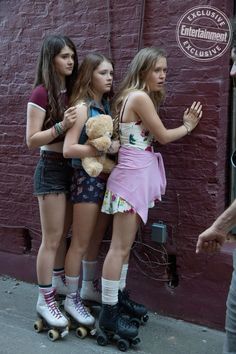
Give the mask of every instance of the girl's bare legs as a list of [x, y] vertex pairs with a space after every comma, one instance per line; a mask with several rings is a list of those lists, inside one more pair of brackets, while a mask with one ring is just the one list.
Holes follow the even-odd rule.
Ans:
[[67, 238], [69, 230], [72, 224], [72, 220], [73, 206], [69, 201], [67, 201], [66, 206], [66, 213], [63, 233], [60, 244], [57, 251], [56, 256], [53, 272], [52, 282], [52, 286], [56, 289], [56, 293], [63, 296], [64, 297], [67, 293], [67, 288], [65, 282], [65, 272], [64, 267], [67, 250], [68, 246], [67, 242]]
[[63, 194], [54, 195], [56, 194], [50, 194], [45, 196], [38, 196], [40, 216], [42, 231], [42, 242], [40, 246], [37, 258], [37, 267], [38, 283], [41, 285], [47, 285], [51, 284], [52, 280], [52, 274], [55, 263], [57, 252], [61, 242], [63, 236], [63, 232], [65, 232], [65, 221], [67, 218], [67, 205], [66, 196]]
[[71, 243], [69, 249], [67, 253], [65, 265], [66, 275], [71, 277], [75, 277], [79, 276], [80, 272], [81, 263], [83, 258], [86, 253], [91, 239], [96, 226], [100, 208], [100, 205], [93, 203], [78, 203], [74, 204], [73, 213], [72, 236]]
[[137, 214], [132, 214], [118, 213], [114, 215], [113, 224], [113, 228], [111, 244], [107, 255], [104, 262], [102, 276], [102, 303], [109, 304], [113, 305], [118, 303], [118, 294], [121, 272], [124, 262], [128, 257], [137, 232], [140, 219]]
[[137, 214], [130, 214], [118, 213], [114, 215], [112, 239], [110, 247], [103, 266], [102, 283], [102, 310], [99, 319], [99, 327], [105, 332], [109, 331], [109, 332], [118, 334], [123, 338], [133, 339], [137, 336], [138, 330], [136, 326], [132, 325], [129, 321], [124, 319], [120, 314], [120, 309], [118, 303], [118, 295], [121, 272], [124, 263], [128, 257], [137, 232], [140, 219]]
[[75, 203], [73, 210], [72, 237], [70, 246], [66, 256], [65, 267], [66, 281], [68, 289], [68, 294], [65, 301], [64, 307], [68, 314], [72, 316], [75, 320], [84, 325], [91, 326], [94, 324], [95, 320], [88, 312], [83, 305], [79, 296], [78, 291], [79, 277], [82, 260], [87, 251], [89, 243], [94, 232], [98, 217], [100, 208], [100, 205], [93, 203]]
[[96, 302], [101, 304], [101, 291], [99, 291], [97, 277], [97, 259], [99, 252], [100, 246], [107, 229], [112, 220], [112, 216], [107, 214], [101, 213], [100, 211], [98, 218], [95, 229], [89, 244], [87, 252], [82, 261], [83, 265], [83, 275], [82, 286], [80, 292], [81, 298], [84, 300]]
[[42, 239], [37, 258], [37, 272], [39, 288], [39, 296], [36, 308], [38, 313], [48, 322], [52, 325], [64, 327], [68, 324], [67, 320], [62, 314], [58, 308], [55, 299], [54, 292], [52, 288], [52, 278], [53, 268], [55, 263], [56, 255], [58, 249], [62, 238], [66, 214], [66, 196], [63, 194], [51, 194], [38, 197], [42, 234]]
[[110, 248], [104, 262], [103, 269], [103, 278], [110, 280], [114, 280], [118, 281], [120, 278], [121, 270], [123, 265], [129, 258], [129, 254], [137, 232], [140, 220], [138, 214], [124, 213], [118, 213], [114, 215], [113, 226], [112, 239], [111, 243]]
[[101, 243], [104, 237], [106, 231], [108, 227], [112, 220], [112, 216], [101, 212], [99, 212], [97, 223], [93, 234], [89, 244], [88, 249], [84, 258], [87, 261], [93, 261], [97, 259]]

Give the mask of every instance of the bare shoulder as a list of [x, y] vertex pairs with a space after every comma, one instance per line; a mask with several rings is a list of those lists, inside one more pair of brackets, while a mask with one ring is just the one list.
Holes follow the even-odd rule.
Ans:
[[79, 101], [77, 102], [75, 107], [76, 107], [77, 114], [80, 116], [87, 117], [88, 110], [88, 106], [86, 102], [84, 101]]
[[143, 91], [139, 90], [135, 91], [134, 91], [129, 94], [129, 98], [130, 104], [138, 105], [141, 104], [145, 104], [149, 102], [151, 102], [151, 100], [147, 93]]

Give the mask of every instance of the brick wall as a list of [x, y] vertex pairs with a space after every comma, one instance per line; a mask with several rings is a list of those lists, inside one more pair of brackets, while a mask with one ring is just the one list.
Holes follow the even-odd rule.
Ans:
[[[219, 316], [208, 320], [209, 324], [219, 326], [223, 324], [224, 304], [229, 278], [224, 272], [220, 277], [212, 277], [211, 268], [213, 264], [203, 257], [196, 257], [194, 252], [197, 236], [225, 207], [229, 190], [226, 168], [228, 161], [227, 148], [229, 141], [228, 133], [229, 113], [228, 109], [229, 95], [229, 52], [217, 60], [206, 63], [196, 62], [186, 57], [178, 47], [175, 36], [176, 24], [182, 14], [193, 5], [191, 0], [180, 2], [172, 0], [146, 0], [143, 21], [143, 37], [139, 36], [142, 20], [142, 7], [144, 2], [140, 0], [116, 0], [112, 1], [88, 0], [55, 1], [3, 0], [0, 4], [0, 60], [2, 64], [0, 74], [0, 98], [1, 102], [0, 123], [0, 240], [0, 272], [9, 274], [31, 281], [35, 280], [35, 258], [40, 240], [40, 228], [37, 201], [32, 195], [32, 177], [38, 157], [38, 151], [28, 151], [25, 142], [26, 104], [33, 84], [36, 62], [43, 37], [47, 34], [60, 33], [68, 35], [77, 45], [79, 59], [92, 50], [96, 50], [112, 56], [115, 64], [115, 87], [125, 72], [128, 64], [138, 49], [140, 43], [144, 46], [162, 46], [166, 49], [168, 56], [167, 98], [160, 112], [166, 127], [177, 127], [181, 122], [183, 111], [195, 100], [201, 100], [204, 106], [204, 118], [192, 135], [170, 145], [157, 148], [162, 152], [167, 172], [168, 186], [163, 202], [151, 210], [148, 223], [142, 231], [142, 240], [148, 245], [157, 249], [157, 245], [150, 242], [151, 224], [159, 219], [167, 224], [169, 236], [167, 251], [176, 256], [177, 268], [180, 279], [179, 286], [171, 292], [182, 305], [177, 310], [175, 304], [170, 305], [169, 290], [160, 282], [153, 282], [146, 272], [143, 275], [153, 296], [161, 299], [158, 303], [149, 299], [149, 290], [139, 293], [138, 282], [140, 272], [134, 263], [130, 278], [138, 298], [148, 303], [150, 307], [161, 312], [203, 323], [204, 319], [192, 313], [190, 309], [184, 311], [184, 295], [200, 281], [208, 286], [207, 278], [213, 281], [215, 291], [218, 281], [225, 283], [218, 302]], [[233, 12], [233, 5], [231, 0], [213, 0], [206, 3], [222, 10], [230, 17]], [[214, 257], [213, 262], [217, 267], [221, 265], [221, 258]], [[231, 272], [230, 260], [226, 265], [225, 272]], [[203, 304], [207, 301], [207, 297], [201, 300]], [[206, 4], [203, 0], [198, 4]]]

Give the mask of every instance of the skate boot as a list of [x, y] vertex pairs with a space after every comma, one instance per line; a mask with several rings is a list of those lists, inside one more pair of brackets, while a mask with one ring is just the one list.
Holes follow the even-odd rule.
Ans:
[[97, 343], [102, 346], [107, 345], [109, 341], [114, 337], [117, 341], [117, 346], [121, 351], [125, 351], [131, 346], [129, 345], [134, 345], [138, 344], [141, 340], [137, 337], [138, 333], [138, 328], [121, 316], [119, 309], [119, 304], [113, 305], [109, 305], [103, 304], [99, 319], [99, 333], [97, 336]]
[[68, 334], [68, 322], [67, 318], [63, 315], [59, 309], [55, 300], [55, 291], [54, 289], [48, 292], [40, 290], [36, 308], [39, 319], [35, 322], [34, 326], [35, 332], [40, 332], [44, 329], [49, 329], [48, 334], [48, 338], [53, 341]]
[[64, 303], [64, 308], [70, 320], [70, 328], [75, 329], [77, 337], [84, 338], [87, 334], [89, 330], [90, 335], [94, 335], [96, 334], [95, 323], [95, 318], [89, 313], [87, 309], [84, 305], [80, 297], [79, 292], [75, 293], [72, 293], [67, 295]]
[[59, 301], [60, 306], [61, 305], [66, 296], [68, 292], [68, 290], [66, 284], [64, 273], [63, 274], [57, 275], [53, 275], [52, 280], [52, 287], [55, 288], [56, 292], [56, 300]]
[[95, 280], [91, 281], [82, 281], [82, 286], [80, 292], [81, 300], [82, 298], [83, 302], [89, 305], [94, 303], [99, 304], [101, 304], [101, 291], [98, 287], [98, 280]]
[[147, 313], [147, 309], [144, 305], [136, 303], [136, 302], [130, 299], [129, 293], [125, 288], [122, 292], [120, 289], [118, 295], [119, 305], [122, 313], [126, 314], [130, 317], [130, 321], [138, 327], [139, 327], [140, 324], [148, 321], [149, 317]]

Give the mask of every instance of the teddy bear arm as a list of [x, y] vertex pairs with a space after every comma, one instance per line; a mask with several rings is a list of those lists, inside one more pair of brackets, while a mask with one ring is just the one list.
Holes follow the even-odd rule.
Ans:
[[103, 168], [103, 164], [95, 157], [87, 157], [83, 159], [82, 160], [82, 165], [84, 169], [87, 173], [88, 175], [92, 177], [96, 177], [102, 172]]
[[106, 136], [95, 139], [89, 141], [89, 143], [93, 146], [99, 151], [103, 152], [107, 152], [107, 151], [111, 145], [111, 139], [108, 137], [104, 137]]
[[115, 165], [114, 161], [113, 161], [110, 159], [106, 157], [103, 162], [103, 170], [101, 170], [105, 173], [109, 173], [111, 172]]

